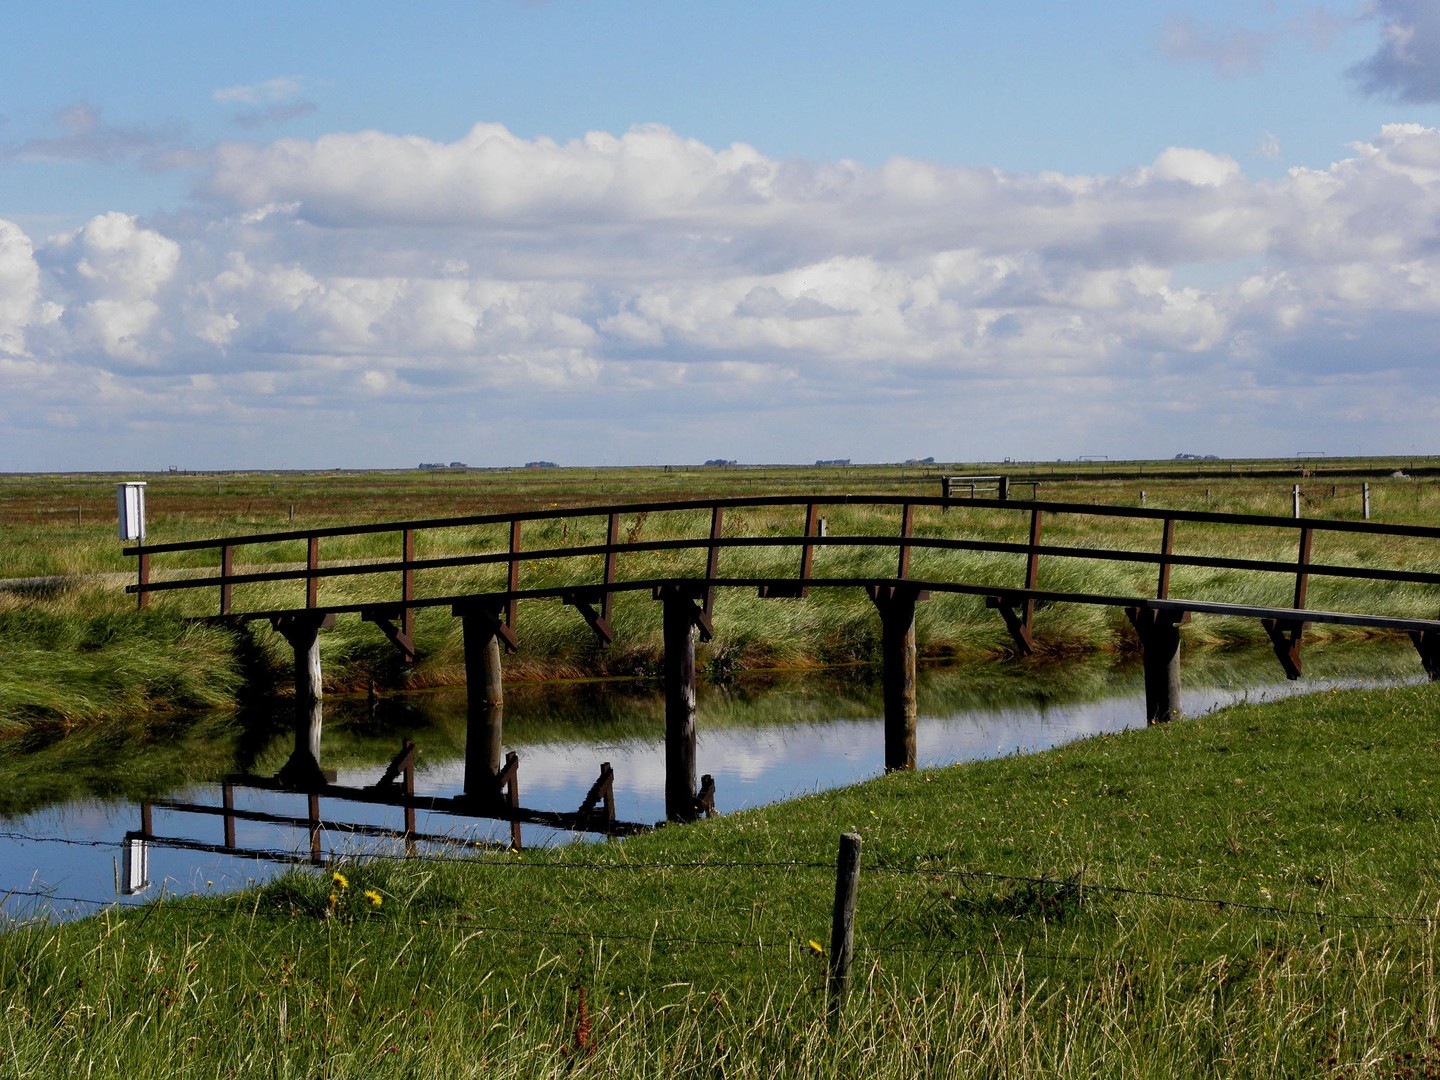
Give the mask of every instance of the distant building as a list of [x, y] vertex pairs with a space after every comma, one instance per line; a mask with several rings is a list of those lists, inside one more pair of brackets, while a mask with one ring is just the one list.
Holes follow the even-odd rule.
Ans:
[[851, 466], [851, 459], [822, 459], [815, 462], [815, 466]]

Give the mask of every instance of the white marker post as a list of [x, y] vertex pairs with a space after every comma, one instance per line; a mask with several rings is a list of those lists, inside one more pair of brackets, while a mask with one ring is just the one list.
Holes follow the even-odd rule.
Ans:
[[143, 544], [145, 537], [145, 482], [122, 482], [116, 487], [119, 537], [122, 541], [137, 541]]

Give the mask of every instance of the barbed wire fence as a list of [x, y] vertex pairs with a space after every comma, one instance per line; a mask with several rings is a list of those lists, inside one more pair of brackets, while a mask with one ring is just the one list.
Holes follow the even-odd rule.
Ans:
[[[1279, 923], [1320, 928], [1361, 927], [1371, 930], [1419, 929], [1431, 935], [1440, 927], [1440, 915], [1374, 911], [1338, 911], [1320, 907], [1251, 902], [1234, 898], [1104, 883], [1092, 878], [1018, 874], [944, 866], [899, 866], [878, 860], [862, 864], [864, 877], [897, 880], [922, 879], [930, 884], [957, 883], [1038, 890], [1041, 898], [1079, 908], [1099, 897], [1118, 896], [1140, 901], [1205, 908], [1219, 913], [1234, 912]], [[505, 856], [481, 858], [459, 846], [455, 850], [408, 853], [369, 850], [338, 857], [327, 866], [359, 866], [369, 862], [467, 864], [512, 875], [570, 873], [615, 875], [800, 873], [827, 877], [837, 872], [836, 862], [820, 860], [669, 860], [627, 861], [510, 858]], [[625, 932], [617, 929], [543, 927], [531, 921], [508, 924], [461, 911], [447, 919], [430, 912], [422, 922], [435, 930], [453, 928], [534, 939], [623, 945], [640, 942], [676, 949], [689, 948], [820, 953], [835, 958], [839, 903], [828, 950], [790, 930], [770, 937]], [[0, 895], [0, 914], [11, 928], [53, 924], [61, 915], [80, 916], [117, 910], [144, 911], [154, 904], [172, 904], [181, 894], [163, 895], [141, 904], [124, 903], [116, 897], [80, 896], [49, 889], [12, 889]], [[862, 917], [854, 959], [923, 955], [927, 958], [1014, 958], [1014, 954], [972, 945], [948, 947], [942, 939], [885, 941], [888, 926], [866, 925]], [[172, 910], [192, 919], [223, 919], [254, 912], [264, 901], [263, 890], [225, 896], [191, 894]], [[69, 839], [0, 831], [0, 839], [28, 843], [122, 850], [126, 841]], [[1103, 959], [1092, 955], [1025, 949], [1028, 959], [1071, 964], [1097, 964]], [[294, 858], [294, 849], [249, 849], [242, 852], [245, 857]], [[391, 916], [419, 926], [420, 917]], [[1176, 962], [1201, 965], [1210, 961], [1198, 959]], [[28, 912], [11, 914], [17, 906], [30, 908]]]

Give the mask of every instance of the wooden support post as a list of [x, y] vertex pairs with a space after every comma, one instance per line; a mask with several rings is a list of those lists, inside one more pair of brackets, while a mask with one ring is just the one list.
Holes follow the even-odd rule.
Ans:
[[271, 624], [291, 645], [294, 656], [294, 709], [295, 743], [292, 755], [277, 775], [284, 783], [304, 790], [322, 786], [333, 779], [334, 774], [323, 771], [320, 765], [320, 743], [323, 724], [323, 686], [318, 631], [334, 626], [335, 616], [304, 613], [275, 617]]
[[882, 624], [882, 677], [884, 708], [885, 771], [916, 768], [916, 661], [915, 612], [916, 602], [929, 596], [910, 588], [871, 586], [867, 591], [880, 613]]
[[857, 833], [842, 834], [839, 847], [830, 944], [828, 989], [829, 995], [829, 1011], [832, 1018], [836, 1018], [843, 1007], [848, 990], [851, 962], [853, 954], [854, 924], [860, 864], [861, 838]]
[[1143, 655], [1147, 724], [1153, 725], [1180, 718], [1180, 625], [1189, 619], [1189, 612], [1164, 611], [1146, 608], [1127, 608], [1126, 613], [1139, 634]]
[[696, 643], [697, 616], [703, 615], [689, 595], [672, 586], [660, 590], [663, 604], [664, 676], [666, 722], [665, 747], [666, 774], [665, 803], [667, 820], [685, 822], [696, 821], [695, 795], [696, 789], [696, 716], [697, 688]]
[[1362, 510], [1363, 520], [1370, 520], [1371, 512], [1370, 485], [1368, 481], [1362, 484]]
[[498, 612], [490, 607], [455, 608], [462, 621], [467, 692], [467, 728], [465, 758], [464, 791], [467, 796], [491, 799], [498, 794], [497, 783], [501, 770], [503, 712], [502, 667], [501, 663], [502, 625]]

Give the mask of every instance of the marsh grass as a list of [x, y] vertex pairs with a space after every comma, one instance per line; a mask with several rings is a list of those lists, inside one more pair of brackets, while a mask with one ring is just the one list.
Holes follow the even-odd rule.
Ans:
[[[291, 665], [283, 640], [255, 626], [246, 639], [182, 628], [182, 619], [218, 613], [219, 589], [155, 595], [149, 615], [157, 624], [139, 634], [124, 588], [135, 572], [114, 538], [111, 477], [0, 477], [0, 518], [10, 542], [0, 549], [0, 577], [46, 579], [0, 593], [0, 640], [15, 642], [16, 669], [0, 673], [0, 734], [36, 723], [71, 727], [117, 715], [231, 701], [248, 680], [266, 686]], [[940, 472], [1024, 472], [1042, 478], [1040, 498], [1081, 504], [1144, 505], [1288, 515], [1289, 481], [1235, 478], [1225, 462], [1200, 479], [1171, 478], [1199, 465], [1132, 462], [1135, 479], [1107, 479], [1099, 465], [937, 468], [536, 470], [452, 473], [164, 475], [149, 478], [150, 540], [163, 543], [242, 533], [627, 501], [791, 493], [937, 494]], [[702, 649], [702, 663], [714, 672], [872, 662], [877, 658], [879, 630], [873, 607], [853, 589], [806, 601], [764, 601], [729, 590], [716, 597], [715, 640]], [[554, 601], [524, 603], [517, 627], [523, 650], [505, 668], [510, 679], [650, 674], [662, 655], [659, 607], [643, 595], [619, 595], [614, 602], [615, 643], [602, 650], [577, 614]], [[330, 691], [436, 686], [463, 680], [463, 644], [458, 621], [439, 609], [416, 612], [417, 665], [407, 666], [373, 626], [348, 617], [322, 636], [323, 669]], [[969, 660], [1010, 656], [1014, 648], [999, 618], [974, 597], [936, 595], [916, 613], [920, 650], [927, 657]], [[1037, 613], [1036, 635], [1042, 657], [1134, 649], [1134, 635], [1120, 612], [1077, 605], [1052, 605]], [[1440, 605], [1435, 589], [1315, 577], [1311, 581], [1309, 606], [1433, 618]], [[1294, 576], [1176, 567], [1171, 594], [1251, 605], [1289, 605]], [[1104, 561], [1046, 559], [1041, 561], [1040, 588], [1142, 596], [1155, 589], [1155, 568]], [[1440, 554], [1429, 541], [1317, 533], [1313, 562], [1374, 563], [1440, 571]], [[1182, 523], [1175, 536], [1176, 553], [1295, 560], [1299, 535]], [[1023, 543], [1029, 516], [1000, 510], [917, 508], [914, 535]], [[912, 548], [912, 575], [1014, 585], [1024, 581], [1023, 556]], [[1048, 515], [1042, 541], [1138, 551], [1158, 550], [1159, 522], [1131, 529], [1099, 515]], [[1440, 520], [1440, 491], [1432, 480], [1372, 479], [1376, 519], [1425, 525]], [[418, 534], [418, 559], [509, 549], [507, 527], [456, 526]], [[636, 542], [708, 535], [709, 515], [703, 510], [622, 514], [620, 538]], [[417, 596], [428, 598], [504, 588], [507, 567], [498, 564], [417, 572]], [[521, 541], [526, 552], [604, 542], [605, 516], [526, 524]], [[551, 588], [598, 579], [602, 559], [521, 558], [521, 588]], [[813, 574], [892, 575], [899, 552], [816, 546]], [[698, 550], [633, 554], [619, 559], [620, 581], [702, 573], [706, 553]], [[752, 507], [726, 513], [725, 535], [799, 535], [804, 509]], [[738, 548], [721, 552], [720, 574], [733, 577], [794, 575], [799, 551]], [[358, 565], [399, 556], [400, 535], [388, 533], [322, 540], [321, 559]], [[836, 505], [824, 509], [832, 534], [895, 535], [899, 509]], [[399, 575], [388, 573], [320, 582], [321, 603], [361, 603], [394, 598]], [[1203, 617], [1185, 631], [1190, 647], [1263, 641], [1258, 621]], [[288, 541], [237, 548], [238, 572], [303, 568], [304, 542]], [[259, 611], [303, 604], [304, 582], [296, 580], [235, 586], [235, 607]], [[1309, 484], [1306, 511], [1358, 519], [1359, 493]], [[215, 573], [218, 554], [198, 551], [157, 560], [156, 576]], [[75, 623], [61, 641], [55, 626], [37, 636], [55, 647], [28, 646], [23, 638], [48, 618]], [[1363, 631], [1315, 624], [1310, 640], [1363, 635]], [[1360, 462], [1372, 470], [1418, 464]], [[1346, 462], [1326, 463], [1343, 481]]]
[[[1, 1060], [7, 1076], [130, 1075], [268, 1076], [1183, 1077], [1412, 1077], [1440, 1067], [1435, 929], [1440, 923], [1440, 766], [1436, 766], [1433, 687], [1337, 693], [1229, 709], [1201, 720], [1084, 741], [1047, 753], [903, 775], [630, 840], [453, 861], [357, 862], [341, 874], [296, 873], [247, 895], [169, 901], [62, 926], [26, 925], [0, 935]], [[808, 943], [826, 944], [837, 834], [864, 836], [853, 993], [835, 1021], [827, 1017], [824, 959]]]

